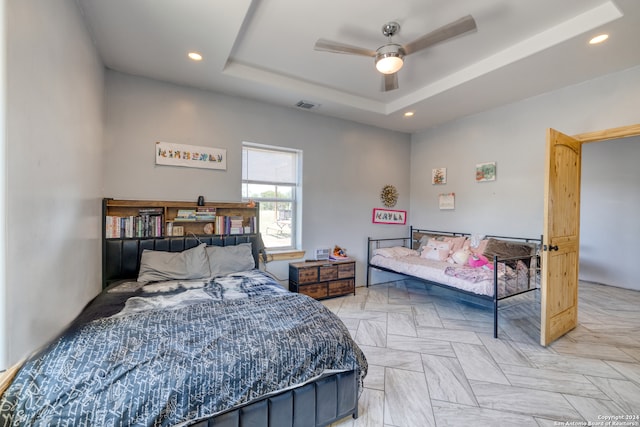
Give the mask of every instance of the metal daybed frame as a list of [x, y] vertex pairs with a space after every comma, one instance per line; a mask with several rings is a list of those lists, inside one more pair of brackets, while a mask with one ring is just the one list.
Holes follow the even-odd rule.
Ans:
[[[493, 262], [493, 295], [483, 295], [474, 293], [445, 284], [398, 272], [391, 269], [371, 264], [372, 250], [394, 242], [402, 242], [402, 246], [414, 249], [414, 245], [418, 240], [413, 235], [417, 233], [421, 234], [437, 235], [445, 237], [469, 237], [470, 233], [438, 231], [415, 228], [411, 225], [409, 237], [387, 238], [379, 238], [379, 239], [368, 237], [367, 260], [367, 269], [366, 286], [369, 287], [371, 283], [371, 269], [375, 269], [404, 276], [420, 281], [424, 283], [441, 287], [479, 299], [491, 302], [493, 311], [493, 334], [494, 338], [498, 338], [498, 309], [499, 301], [538, 289], [538, 287], [531, 287], [525, 290], [516, 292], [502, 297], [498, 297], [498, 264], [509, 261], [528, 260], [534, 260], [539, 266], [539, 262], [536, 249], [536, 255], [515, 257], [502, 258], [494, 257]], [[490, 235], [484, 237], [518, 242], [535, 243], [537, 250], [542, 242], [542, 238], [526, 238]]]

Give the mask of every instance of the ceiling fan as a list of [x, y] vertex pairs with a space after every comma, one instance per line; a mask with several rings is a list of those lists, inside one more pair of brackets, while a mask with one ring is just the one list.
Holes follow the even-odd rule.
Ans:
[[398, 82], [397, 73], [403, 65], [404, 57], [442, 42], [473, 31], [477, 29], [475, 21], [471, 15], [466, 16], [441, 27], [409, 43], [402, 45], [392, 42], [391, 37], [398, 33], [400, 26], [397, 22], [389, 22], [382, 27], [383, 36], [388, 37], [388, 42], [375, 50], [364, 48], [320, 38], [315, 44], [314, 49], [319, 51], [366, 56], [375, 58], [376, 69], [383, 74], [382, 85], [382, 91], [390, 91], [398, 88]]

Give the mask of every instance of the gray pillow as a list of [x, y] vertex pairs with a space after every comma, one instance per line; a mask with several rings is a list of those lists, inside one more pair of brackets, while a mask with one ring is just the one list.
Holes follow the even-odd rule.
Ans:
[[255, 261], [252, 254], [252, 248], [251, 243], [242, 243], [234, 246], [207, 246], [206, 249], [209, 259], [210, 269], [212, 276], [221, 276], [248, 270], [255, 268]]
[[184, 280], [208, 278], [211, 274], [206, 249], [206, 244], [203, 243], [198, 246], [181, 252], [154, 251], [145, 249], [142, 253], [139, 273], [137, 281], [146, 283], [153, 281], [176, 280]]

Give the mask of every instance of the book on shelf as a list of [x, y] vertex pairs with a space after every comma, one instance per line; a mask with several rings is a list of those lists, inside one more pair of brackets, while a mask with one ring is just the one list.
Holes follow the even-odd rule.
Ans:
[[160, 215], [164, 213], [164, 209], [161, 207], [156, 207], [154, 208], [141, 208], [138, 210], [139, 214], [158, 215]]
[[105, 219], [105, 238], [115, 238], [114, 222], [113, 222], [116, 217], [112, 216], [106, 216]]
[[183, 221], [196, 220], [196, 210], [194, 209], [179, 209], [176, 216], [175, 220]]
[[221, 235], [244, 234], [250, 234], [255, 233], [257, 221], [256, 217], [250, 217], [245, 219], [244, 216], [236, 215], [230, 216], [220, 215], [216, 215], [214, 222], [213, 220], [214, 226], [215, 234]]
[[198, 221], [211, 221], [215, 220], [216, 216], [216, 208], [208, 208], [204, 207], [206, 208], [198, 208], [196, 212], [195, 213], [195, 219]]
[[143, 212], [137, 216], [113, 216], [109, 215], [105, 216], [105, 238], [123, 238], [146, 237], [162, 237], [163, 233], [163, 214], [158, 212], [149, 213]]
[[241, 234], [243, 231], [243, 217], [239, 216], [232, 216], [234, 217], [229, 217], [229, 224], [230, 234]]

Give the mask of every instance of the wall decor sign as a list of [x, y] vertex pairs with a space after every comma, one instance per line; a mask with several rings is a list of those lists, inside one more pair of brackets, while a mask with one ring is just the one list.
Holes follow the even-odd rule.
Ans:
[[481, 163], [476, 165], [476, 182], [496, 181], [496, 162], [489, 162], [487, 163]]
[[455, 193], [441, 193], [443, 194], [439, 194], [439, 209], [442, 210], [451, 210], [455, 209]]
[[432, 183], [433, 185], [446, 184], [446, 168], [436, 168], [432, 169]]
[[396, 210], [375, 208], [374, 207], [373, 212], [372, 223], [391, 224], [398, 224], [402, 225], [406, 224], [406, 211], [402, 210]]
[[226, 164], [227, 160], [226, 149], [178, 144], [162, 142], [156, 142], [155, 147], [155, 154], [156, 164], [161, 165], [183, 166], [185, 167], [215, 169], [226, 170]]

